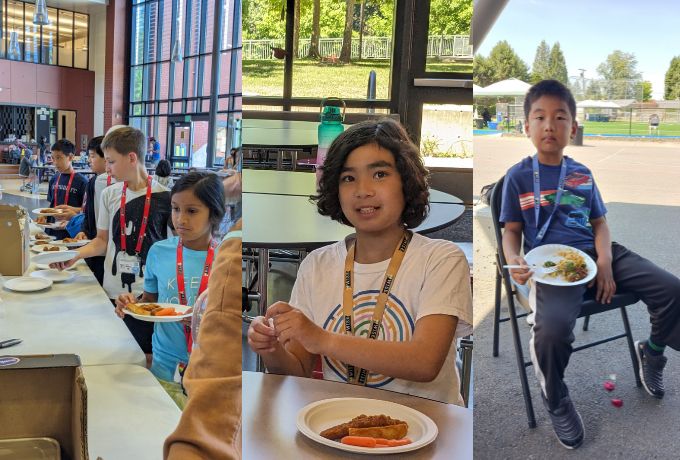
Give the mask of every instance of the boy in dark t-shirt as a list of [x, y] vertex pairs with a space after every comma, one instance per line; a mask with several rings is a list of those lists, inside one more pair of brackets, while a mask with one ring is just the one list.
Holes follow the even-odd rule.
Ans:
[[[536, 155], [525, 159], [508, 170], [504, 183], [500, 220], [504, 223], [503, 248], [508, 263], [522, 265], [526, 268], [509, 270], [512, 278], [517, 284], [525, 284], [533, 275], [520, 252], [523, 237], [525, 253], [533, 248], [550, 243], [565, 244], [582, 250], [590, 255], [597, 264], [595, 300], [609, 304], [617, 289], [635, 293], [647, 306], [650, 314], [651, 330], [649, 339], [635, 344], [641, 379], [647, 392], [658, 399], [664, 397], [663, 370], [667, 360], [662, 354], [666, 346], [680, 351], [680, 279], [617, 243], [613, 243], [605, 217], [606, 209], [589, 169], [563, 154], [564, 149], [576, 132], [576, 103], [571, 93], [562, 83], [546, 79], [530, 88], [525, 99], [525, 130], [537, 150]], [[584, 284], [564, 287], [531, 282], [530, 302], [535, 315], [530, 344], [531, 358], [542, 389], [542, 396], [560, 443], [570, 449], [578, 447], [584, 439], [583, 423], [571, 400], [563, 378], [572, 351], [573, 329], [588, 287]]]
[[[52, 158], [57, 172], [49, 181], [47, 198], [52, 208], [62, 205], [66, 205], [73, 208], [81, 208], [87, 185], [87, 179], [82, 175], [74, 171], [71, 163], [74, 155], [75, 147], [68, 139], [61, 139], [52, 146]], [[47, 233], [53, 235], [58, 239], [62, 239], [69, 236], [68, 231], [61, 229], [46, 229]]]

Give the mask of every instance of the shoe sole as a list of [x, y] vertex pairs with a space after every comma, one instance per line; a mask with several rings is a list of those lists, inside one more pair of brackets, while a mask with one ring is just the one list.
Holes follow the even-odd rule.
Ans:
[[572, 450], [576, 449], [582, 445], [585, 438], [586, 433], [585, 426], [583, 423], [582, 418], [579, 412], [577, 410], [577, 414], [581, 423], [583, 434], [581, 441], [581, 442], [576, 445], [572, 446], [567, 445], [563, 443], [557, 435], [553, 428], [553, 433], [554, 433], [558, 441], [561, 445], [567, 449]]
[[642, 364], [642, 360], [641, 351], [639, 346], [640, 342], [636, 340], [635, 345], [635, 349], [636, 355], [638, 362], [638, 373], [643, 387], [648, 394], [653, 397], [657, 399], [662, 399], [664, 396], [655, 395], [647, 386], [644, 378], [644, 374]]

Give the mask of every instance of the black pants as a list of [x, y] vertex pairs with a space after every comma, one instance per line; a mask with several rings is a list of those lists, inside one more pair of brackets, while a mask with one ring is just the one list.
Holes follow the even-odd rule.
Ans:
[[86, 258], [85, 261], [88, 266], [91, 270], [96, 278], [101, 287], [103, 286], [104, 264], [105, 256], [96, 256], [94, 257]]
[[[154, 323], [139, 320], [129, 315], [125, 315], [123, 320], [129, 330], [142, 350], [146, 354], [152, 354], [152, 338], [154, 327]], [[114, 306], [115, 308], [115, 299], [110, 299]]]
[[[589, 290], [586, 284], [576, 286], [564, 287], [535, 283], [532, 302], [535, 309], [535, 324], [532, 329], [532, 337], [530, 341], [530, 352], [535, 371], [551, 409], [558, 407], [560, 400], [568, 394], [563, 378], [572, 352], [572, 344], [575, 338], [573, 331], [585, 295], [592, 295], [595, 286]], [[660, 268], [651, 262], [617, 243], [612, 244], [612, 268], [617, 291], [635, 292], [647, 306], [650, 317], [651, 329], [650, 338], [654, 343], [667, 345], [680, 351], [680, 279]], [[596, 260], [595, 251], [588, 251], [592, 256]]]

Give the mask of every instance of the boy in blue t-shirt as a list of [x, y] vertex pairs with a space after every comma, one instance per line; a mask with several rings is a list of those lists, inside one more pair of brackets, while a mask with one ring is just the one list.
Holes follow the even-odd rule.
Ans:
[[[667, 358], [663, 356], [665, 345], [680, 351], [680, 279], [617, 243], [612, 243], [605, 216], [606, 209], [589, 169], [563, 154], [564, 149], [576, 132], [577, 125], [575, 121], [576, 104], [572, 94], [562, 83], [547, 79], [530, 88], [525, 99], [525, 130], [537, 150], [536, 155], [523, 160], [509, 169], [505, 178], [500, 219], [505, 225], [503, 248], [508, 264], [528, 265], [520, 253], [522, 237], [524, 241], [524, 252], [541, 245], [555, 243], [568, 245], [585, 251], [597, 262], [595, 300], [609, 304], [617, 289], [636, 293], [647, 306], [650, 314], [651, 332], [649, 340], [635, 343], [642, 382], [647, 392], [658, 399], [664, 396], [663, 371]], [[535, 315], [530, 344], [531, 358], [542, 389], [542, 396], [560, 443], [568, 448], [576, 448], [582, 443], [584, 436], [583, 423], [571, 400], [563, 378], [572, 350], [573, 330], [585, 294], [590, 286], [582, 285], [563, 287], [532, 282], [530, 298]], [[517, 284], [525, 284], [533, 273], [527, 268], [509, 270], [512, 277]]]

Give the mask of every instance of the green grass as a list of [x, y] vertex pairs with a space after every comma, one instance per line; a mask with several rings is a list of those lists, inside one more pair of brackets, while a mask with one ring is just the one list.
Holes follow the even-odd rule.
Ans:
[[[616, 134], [649, 135], [649, 125], [645, 122], [633, 122], [632, 124], [626, 121], [595, 122], [587, 121], [584, 124], [584, 134]], [[658, 134], [662, 136], [680, 136], [680, 123], [661, 123]]]
[[[317, 61], [303, 59], [294, 61], [293, 74], [293, 97], [324, 97], [335, 96], [345, 98], [366, 98], [368, 78], [371, 70], [376, 70], [376, 99], [389, 99], [390, 62], [385, 60], [365, 60], [339, 65], [321, 64]], [[243, 60], [243, 92], [248, 95], [275, 96], [282, 96], [283, 88], [283, 60]], [[472, 72], [472, 63], [438, 62], [428, 62], [426, 70], [436, 72]]]

